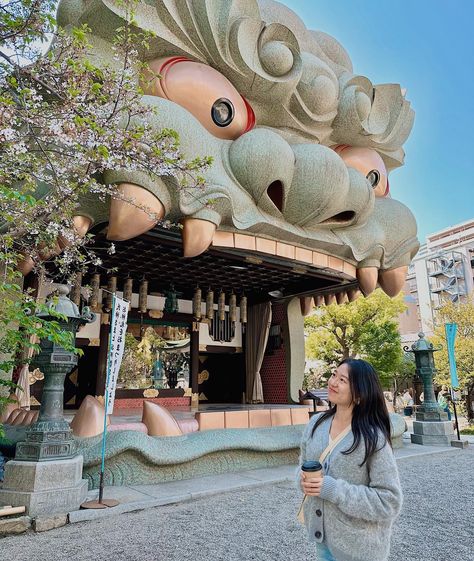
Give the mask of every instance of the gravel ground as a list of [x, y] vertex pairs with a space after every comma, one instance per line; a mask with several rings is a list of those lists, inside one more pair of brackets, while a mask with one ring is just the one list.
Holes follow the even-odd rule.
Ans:
[[[299, 500], [292, 483], [282, 483], [208, 497], [190, 502], [151, 509], [93, 522], [78, 523], [40, 534], [29, 533], [0, 540], [1, 558], [34, 561], [145, 560], [162, 561], [252, 561], [316, 561], [312, 546], [307, 543], [304, 531], [295, 520]], [[403, 459], [399, 464], [405, 496], [404, 508], [393, 535], [391, 561], [474, 561], [474, 525], [473, 521], [474, 487], [473, 475], [474, 459], [474, 446], [467, 450]]]

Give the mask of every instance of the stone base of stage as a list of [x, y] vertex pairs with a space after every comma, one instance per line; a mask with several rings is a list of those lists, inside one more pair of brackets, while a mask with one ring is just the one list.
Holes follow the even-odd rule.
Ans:
[[[107, 438], [107, 445], [105, 467], [105, 485], [127, 485], [150, 484], [191, 478], [200, 476], [297, 463], [300, 443], [304, 425], [250, 429], [227, 429], [211, 430], [173, 437], [150, 437], [142, 433], [127, 431], [110, 433]], [[98, 488], [100, 468], [101, 437], [79, 440], [79, 448], [84, 457], [83, 477], [89, 481], [89, 489]]]
[[[152, 484], [209, 475], [290, 464], [296, 464], [298, 460], [302, 435], [305, 425], [290, 425], [261, 428], [205, 430], [174, 437], [151, 437], [143, 433], [132, 431], [120, 431], [108, 433], [107, 440], [105, 470], [105, 485], [129, 485]], [[83, 477], [89, 481], [89, 489], [98, 488], [101, 456], [101, 436], [78, 440], [78, 447], [84, 458]], [[402, 437], [406, 427], [405, 420], [399, 415], [391, 414], [392, 434], [392, 443], [394, 448], [402, 447]]]

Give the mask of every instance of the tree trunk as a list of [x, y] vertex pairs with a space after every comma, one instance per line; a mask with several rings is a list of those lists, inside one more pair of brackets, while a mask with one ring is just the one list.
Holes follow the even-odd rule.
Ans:
[[470, 424], [474, 422], [474, 409], [473, 411], [474, 403], [474, 384], [470, 384], [467, 388], [466, 403], [467, 418], [469, 423]]

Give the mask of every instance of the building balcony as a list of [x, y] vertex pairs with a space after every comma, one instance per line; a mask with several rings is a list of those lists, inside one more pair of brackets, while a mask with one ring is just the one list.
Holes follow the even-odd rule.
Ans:
[[443, 276], [452, 277], [456, 277], [461, 279], [465, 277], [462, 271], [458, 271], [453, 269], [437, 269], [429, 273], [429, 276], [432, 277]]
[[466, 290], [464, 287], [448, 286], [441, 286], [443, 287], [439, 287], [431, 288], [430, 291], [435, 294], [446, 293], [453, 295], [455, 294], [464, 295], [466, 294]]

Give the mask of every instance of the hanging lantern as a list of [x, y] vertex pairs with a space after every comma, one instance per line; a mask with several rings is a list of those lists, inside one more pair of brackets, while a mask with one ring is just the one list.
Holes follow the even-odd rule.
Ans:
[[92, 275], [91, 284], [91, 293], [89, 301], [89, 305], [92, 311], [97, 312], [101, 311], [99, 304], [100, 279], [100, 274], [96, 273]]
[[147, 311], [147, 305], [148, 285], [148, 281], [144, 279], [143, 279], [140, 284], [139, 291], [139, 312], [144, 315]]
[[243, 296], [242, 295], [240, 302], [240, 320], [242, 324], [246, 324], [247, 322], [247, 297]]
[[110, 311], [111, 309], [112, 311], [113, 303], [113, 296], [115, 293], [117, 289], [117, 277], [115, 276], [110, 276], [108, 280], [107, 289], [106, 306], [106, 310]]
[[82, 276], [83, 276], [81, 272], [77, 272], [75, 276], [75, 277], [70, 296], [71, 301], [77, 305], [78, 307], [80, 304], [81, 291], [82, 281]]
[[214, 318], [214, 293], [213, 291], [209, 289], [207, 294], [206, 301], [206, 317], [211, 320]]
[[218, 316], [219, 320], [224, 321], [225, 321], [226, 318], [225, 313], [225, 294], [221, 289], [221, 291], [218, 298]]
[[193, 298], [193, 315], [195, 319], [199, 321], [201, 318], [201, 311], [202, 293], [200, 288], [196, 287]]
[[236, 323], [237, 311], [237, 302], [236, 295], [232, 292], [229, 298], [229, 318], [232, 323]]
[[133, 290], [133, 279], [131, 278], [127, 278], [124, 283], [123, 294], [123, 298], [129, 302], [129, 310], [131, 309], [131, 305]]

